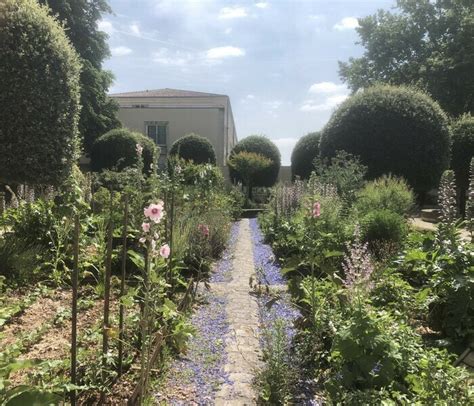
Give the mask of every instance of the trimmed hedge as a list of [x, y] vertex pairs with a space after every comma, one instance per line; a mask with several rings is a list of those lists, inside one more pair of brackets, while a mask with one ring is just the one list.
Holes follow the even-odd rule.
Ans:
[[191, 133], [182, 137], [173, 143], [170, 149], [170, 156], [175, 156], [177, 155], [184, 160], [191, 161], [195, 164], [203, 164], [207, 163], [216, 164], [216, 157], [214, 149], [212, 145], [208, 139], [197, 134]]
[[309, 179], [310, 175], [314, 168], [314, 161], [319, 155], [319, 145], [321, 134], [320, 132], [312, 132], [300, 138], [293, 149], [291, 157], [291, 163], [292, 177], [294, 178], [297, 176], [303, 179]]
[[144, 163], [144, 169], [147, 173], [151, 172], [151, 163], [156, 164], [157, 157], [159, 154], [159, 149], [151, 139], [139, 133], [130, 131], [124, 128], [112, 130], [98, 138], [93, 145], [91, 153], [91, 169], [98, 172], [104, 169], [114, 169], [121, 170], [136, 164], [138, 156], [137, 157], [136, 145], [139, 144], [143, 147], [142, 155]]
[[467, 190], [469, 183], [469, 174], [470, 162], [474, 155], [474, 117], [468, 114], [465, 114], [456, 120], [451, 126], [453, 137], [451, 167], [455, 172], [457, 184], [463, 191]]
[[323, 130], [320, 145], [322, 157], [333, 157], [339, 149], [360, 156], [362, 163], [368, 166], [368, 176], [373, 179], [388, 173], [404, 177], [417, 192], [425, 192], [437, 186], [442, 172], [449, 166], [450, 134], [447, 117], [438, 104], [427, 95], [412, 88], [377, 85], [354, 95], [344, 102], [334, 114]]
[[78, 125], [80, 106], [80, 92], [79, 77], [81, 68], [78, 56], [69, 42], [61, 25], [49, 15], [48, 8], [40, 6], [35, 0], [1, 0], [0, 6], [0, 181], [7, 183], [20, 183], [54, 185], [60, 185], [71, 172], [72, 165], [79, 155]]
[[[269, 187], [273, 186], [277, 180], [281, 164], [281, 155], [276, 145], [269, 139], [265, 136], [261, 135], [252, 135], [245, 138], [236, 144], [231, 152], [229, 160], [234, 155], [242, 151], [253, 152], [264, 156], [272, 160], [272, 165], [262, 171], [253, 177], [252, 182], [252, 186]], [[234, 181], [243, 181], [237, 172], [231, 167], [229, 167], [230, 178]]]

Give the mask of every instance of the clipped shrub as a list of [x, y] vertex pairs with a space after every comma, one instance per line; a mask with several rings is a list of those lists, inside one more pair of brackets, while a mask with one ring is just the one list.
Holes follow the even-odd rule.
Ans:
[[159, 153], [158, 148], [151, 139], [139, 133], [131, 131], [127, 129], [122, 128], [112, 130], [103, 135], [96, 140], [91, 151], [91, 169], [98, 172], [104, 169], [112, 169], [121, 170], [136, 164], [138, 160], [138, 156], [136, 147], [139, 143], [143, 148], [142, 156], [144, 164], [144, 168], [147, 172], [150, 171], [150, 165], [156, 163], [156, 158]]
[[292, 177], [294, 178], [297, 176], [302, 179], [309, 179], [310, 175], [314, 168], [314, 161], [319, 155], [320, 132], [312, 132], [300, 138], [293, 149], [291, 157], [291, 163]]
[[406, 221], [401, 215], [386, 209], [380, 209], [368, 213], [361, 221], [361, 227], [362, 237], [364, 241], [368, 242], [371, 247], [378, 246], [381, 242], [386, 243], [400, 244], [404, 239], [408, 231]]
[[404, 179], [395, 177], [390, 175], [386, 175], [367, 183], [356, 195], [356, 201], [355, 206], [359, 214], [363, 215], [375, 210], [382, 209], [389, 210], [400, 215], [407, 215], [413, 209], [415, 202], [414, 194]]
[[474, 117], [468, 114], [466, 114], [455, 120], [451, 127], [453, 138], [451, 163], [451, 167], [455, 172], [457, 184], [463, 193], [465, 193], [469, 184], [469, 168], [471, 159], [474, 157]]
[[[271, 187], [277, 180], [281, 164], [281, 155], [276, 145], [264, 135], [252, 135], [245, 138], [236, 144], [230, 155], [229, 159], [232, 159], [232, 156], [244, 151], [251, 152], [261, 155], [271, 160], [272, 162], [270, 166], [256, 174], [252, 179], [252, 186]], [[243, 180], [238, 172], [231, 167], [230, 168], [230, 178], [235, 181], [241, 181]]]
[[48, 12], [48, 8], [40, 6], [35, 0], [5, 0], [0, 3], [0, 140], [0, 180], [7, 183], [18, 183], [58, 185], [68, 176], [79, 151], [78, 130], [80, 90], [79, 82], [80, 66], [79, 58], [67, 38], [62, 27]]
[[185, 160], [192, 161], [196, 164], [205, 164], [207, 163], [216, 164], [216, 157], [214, 148], [207, 138], [194, 133], [190, 133], [182, 137], [173, 143], [169, 151], [170, 156], [177, 156]]
[[368, 168], [368, 177], [372, 179], [388, 173], [404, 177], [415, 191], [422, 193], [436, 187], [443, 171], [449, 165], [450, 132], [447, 117], [438, 104], [425, 94], [411, 88], [377, 85], [354, 95], [344, 102], [334, 114], [322, 132], [320, 148], [322, 157], [331, 157], [341, 150], [357, 155]]

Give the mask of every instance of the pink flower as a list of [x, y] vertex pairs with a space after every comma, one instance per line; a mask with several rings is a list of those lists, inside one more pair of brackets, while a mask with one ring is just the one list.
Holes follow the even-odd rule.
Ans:
[[319, 217], [321, 213], [320, 214], [320, 210], [321, 206], [319, 202], [315, 202], [313, 205], [312, 210], [312, 216], [315, 217]]
[[150, 230], [150, 223], [144, 222], [142, 224], [142, 228], [145, 233], [149, 232]]
[[160, 253], [161, 257], [162, 257], [166, 259], [169, 257], [170, 253], [170, 248], [168, 244], [164, 244], [160, 249]]
[[164, 215], [163, 204], [164, 203], [160, 201], [158, 204], [151, 204], [147, 207], [144, 210], [144, 215], [149, 218], [156, 223], [160, 222]]
[[139, 144], [137, 142], [136, 147], [136, 151], [138, 156], [141, 156], [143, 151], [143, 147]]
[[204, 237], [208, 237], [209, 235], [209, 228], [208, 226], [203, 224], [199, 224], [198, 226], [198, 230], [201, 232]]

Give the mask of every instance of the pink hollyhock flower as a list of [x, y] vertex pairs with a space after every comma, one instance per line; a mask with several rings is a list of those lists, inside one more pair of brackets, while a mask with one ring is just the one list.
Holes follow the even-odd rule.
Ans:
[[208, 237], [210, 232], [208, 226], [203, 224], [199, 224], [198, 227], [199, 231], [201, 232], [203, 236]]
[[156, 223], [160, 222], [164, 215], [163, 202], [160, 201], [158, 204], [151, 204], [147, 207], [144, 210], [144, 215], [149, 218]]
[[166, 259], [169, 257], [170, 253], [170, 248], [168, 244], [164, 244], [160, 249], [160, 253], [161, 257], [162, 257]]
[[320, 214], [320, 210], [321, 206], [319, 202], [315, 202], [313, 205], [312, 212], [312, 216], [315, 217], [319, 217], [321, 213]]
[[143, 222], [142, 225], [142, 230], [146, 233], [150, 231], [150, 223]]
[[136, 151], [139, 157], [140, 156], [141, 156], [143, 151], [143, 147], [139, 144], [137, 142], [136, 147]]

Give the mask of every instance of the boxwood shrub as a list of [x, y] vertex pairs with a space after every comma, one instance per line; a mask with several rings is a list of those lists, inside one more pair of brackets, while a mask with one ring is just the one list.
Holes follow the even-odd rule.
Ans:
[[[262, 155], [272, 160], [272, 165], [263, 170], [252, 179], [252, 186], [270, 187], [274, 185], [277, 180], [281, 164], [281, 155], [276, 145], [269, 139], [265, 136], [261, 135], [252, 135], [245, 138], [236, 144], [231, 153], [231, 156], [243, 151], [252, 152]], [[233, 181], [242, 181], [237, 172], [230, 167], [229, 166], [230, 176]]]
[[170, 156], [178, 156], [178, 157], [188, 161], [192, 161], [196, 164], [205, 164], [207, 163], [216, 164], [216, 157], [214, 148], [208, 139], [197, 134], [191, 133], [182, 137], [173, 143], [170, 149]]
[[354, 95], [344, 102], [334, 114], [322, 132], [320, 147], [322, 157], [331, 157], [341, 150], [357, 155], [368, 168], [368, 176], [372, 179], [388, 173], [404, 177], [417, 192], [425, 192], [437, 186], [442, 172], [449, 166], [450, 150], [450, 132], [447, 117], [438, 104], [427, 95], [412, 88], [377, 85]]
[[312, 132], [300, 138], [293, 149], [291, 157], [291, 163], [292, 177], [294, 178], [297, 176], [302, 179], [309, 179], [314, 167], [314, 161], [319, 155], [320, 132]]
[[155, 144], [150, 138], [139, 133], [123, 128], [112, 130], [98, 138], [93, 145], [91, 153], [91, 164], [92, 170], [98, 172], [104, 169], [112, 169], [121, 170], [136, 164], [138, 156], [137, 157], [136, 145], [139, 144], [144, 148], [142, 153], [144, 164], [144, 169], [149, 173], [151, 163], [156, 164], [156, 158], [159, 154], [159, 150]]

